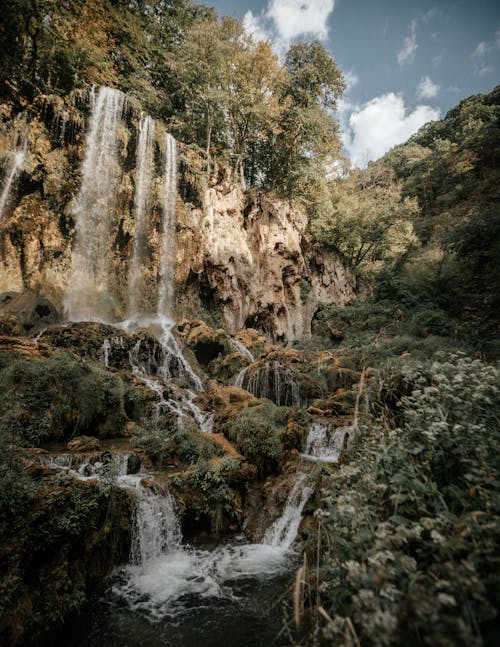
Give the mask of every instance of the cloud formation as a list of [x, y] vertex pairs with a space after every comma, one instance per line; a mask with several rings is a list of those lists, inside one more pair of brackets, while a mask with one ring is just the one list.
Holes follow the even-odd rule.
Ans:
[[417, 91], [417, 99], [429, 99], [434, 98], [439, 94], [440, 86], [432, 81], [428, 76], [426, 76], [421, 78]]
[[306, 35], [323, 40], [328, 37], [328, 20], [334, 8], [335, 0], [269, 0], [267, 7], [259, 15], [255, 15], [250, 10], [244, 15], [243, 23], [246, 31], [259, 40], [274, 40], [278, 50], [286, 49], [292, 40], [299, 36]]
[[479, 76], [483, 76], [495, 72], [495, 66], [488, 63], [487, 58], [493, 55], [497, 57], [498, 50], [500, 50], [500, 30], [497, 30], [491, 42], [481, 41], [474, 50], [471, 55], [473, 60], [475, 60], [474, 73]]
[[413, 62], [418, 45], [416, 40], [416, 36], [417, 20], [413, 19], [410, 23], [410, 35], [406, 37], [403, 42], [403, 46], [398, 53], [397, 58], [399, 65], [401, 66], [407, 63]]
[[[353, 166], [365, 167], [369, 161], [377, 159], [394, 146], [405, 141], [423, 125], [429, 121], [438, 119], [440, 115], [440, 110], [426, 105], [417, 106], [412, 112], [408, 113], [402, 96], [392, 92], [374, 98], [362, 106], [353, 107], [347, 103], [341, 105], [340, 109], [344, 111], [343, 125], [342, 141]], [[350, 115], [345, 114], [345, 110], [351, 110]]]

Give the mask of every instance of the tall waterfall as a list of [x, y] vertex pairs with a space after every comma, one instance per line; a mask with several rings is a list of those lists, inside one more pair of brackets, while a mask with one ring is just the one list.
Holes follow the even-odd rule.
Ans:
[[175, 211], [177, 192], [177, 142], [169, 133], [165, 137], [165, 170], [163, 214], [163, 226], [161, 252], [158, 285], [158, 303], [157, 312], [159, 316], [172, 317], [174, 305], [175, 285]]
[[134, 210], [135, 216], [135, 227], [132, 254], [130, 265], [128, 284], [128, 310], [129, 316], [136, 316], [144, 313], [145, 306], [144, 298], [146, 282], [149, 221], [152, 209], [152, 203], [151, 196], [153, 187], [155, 132], [154, 120], [149, 116], [141, 115], [136, 156], [136, 171], [135, 204]]
[[27, 138], [24, 136], [18, 146], [8, 154], [4, 167], [4, 172], [1, 184], [0, 197], [0, 225], [6, 215], [6, 209], [8, 204], [22, 165], [25, 159], [27, 151]]
[[76, 198], [74, 207], [75, 223], [75, 237], [71, 275], [65, 305], [70, 320], [96, 320], [109, 318], [112, 309], [109, 292], [109, 262], [110, 236], [116, 203], [116, 193], [120, 171], [118, 159], [118, 130], [124, 104], [124, 95], [120, 92], [107, 87], [101, 87], [93, 101], [92, 111], [86, 145], [86, 153], [82, 168], [82, 181], [80, 190]]

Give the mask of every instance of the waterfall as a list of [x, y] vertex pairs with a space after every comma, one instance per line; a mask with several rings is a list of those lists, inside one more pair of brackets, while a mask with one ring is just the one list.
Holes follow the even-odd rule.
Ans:
[[305, 451], [301, 456], [307, 460], [317, 462], [321, 462], [334, 463], [338, 462], [340, 456], [351, 437], [353, 432], [353, 426], [347, 426], [336, 429], [333, 431], [329, 431], [328, 426], [320, 422], [315, 422], [310, 425], [307, 438]]
[[107, 87], [101, 87], [92, 102], [92, 111], [86, 144], [86, 152], [82, 167], [82, 183], [74, 204], [75, 226], [75, 238], [71, 274], [65, 305], [69, 319], [77, 321], [107, 319], [112, 313], [108, 283], [110, 266], [109, 253], [111, 247], [110, 238], [116, 202], [116, 193], [120, 170], [118, 159], [118, 131], [124, 104], [124, 95], [120, 92]]
[[147, 269], [148, 256], [147, 252], [148, 246], [148, 226], [152, 208], [151, 201], [151, 195], [153, 187], [155, 132], [155, 125], [153, 119], [149, 116], [141, 115], [136, 156], [136, 174], [135, 197], [135, 227], [128, 283], [128, 308], [129, 316], [136, 316], [144, 313], [145, 276]]
[[[196, 392], [203, 388], [200, 378], [193, 371], [189, 363], [184, 356], [178, 342], [169, 330], [160, 337], [160, 343], [162, 351], [161, 362], [157, 363], [156, 358], [152, 358], [144, 364], [140, 359], [141, 349], [141, 339], [136, 343], [129, 353], [129, 359], [133, 374], [148, 387], [158, 398], [156, 406], [159, 415], [165, 411], [174, 413], [181, 427], [188, 420], [193, 420], [200, 430], [206, 433], [211, 433], [213, 424], [213, 414], [201, 410], [194, 401], [196, 397]], [[165, 397], [163, 382], [167, 382], [174, 377], [182, 379], [189, 385], [184, 388], [177, 386], [175, 397]]]
[[243, 388], [245, 377], [249, 367], [247, 367], [249, 366], [245, 367], [239, 372], [234, 380], [234, 386], [241, 388]]
[[0, 225], [6, 216], [9, 202], [27, 152], [27, 140], [25, 134], [21, 140], [20, 144], [12, 151], [8, 155], [4, 165], [4, 172], [1, 184], [0, 199]]
[[63, 469], [67, 471], [73, 476], [81, 480], [94, 479], [100, 479], [104, 477], [116, 478], [119, 486], [127, 478], [129, 461], [131, 454], [126, 452], [99, 452], [89, 454], [84, 453], [78, 454], [66, 453], [54, 455], [39, 456], [40, 463], [49, 467]]
[[132, 537], [132, 551], [131, 555], [133, 563], [143, 565], [149, 560], [153, 560], [180, 547], [182, 536], [179, 522], [176, 513], [175, 502], [169, 491], [164, 494], [157, 494], [138, 483], [136, 487], [136, 499], [135, 518]]
[[175, 212], [177, 192], [177, 142], [169, 133], [165, 137], [165, 179], [164, 183], [163, 224], [160, 264], [158, 282], [158, 305], [157, 309], [158, 315], [171, 318], [174, 306], [175, 284], [175, 229], [176, 225]]
[[266, 362], [261, 366], [255, 367], [249, 375], [249, 366], [240, 371], [235, 381], [235, 386], [246, 389], [256, 397], [261, 398], [267, 398], [273, 401], [279, 406], [301, 406], [300, 389], [297, 373], [292, 369], [283, 365], [277, 361]]
[[255, 357], [247, 347], [241, 342], [235, 338], [231, 338], [231, 343], [236, 352], [239, 352], [252, 362], [255, 362]]
[[301, 521], [303, 509], [314, 488], [310, 485], [304, 483], [307, 477], [306, 472], [299, 472], [292, 488], [288, 496], [282, 515], [267, 530], [262, 541], [263, 544], [274, 546], [278, 546], [283, 549], [290, 549], [296, 537], [299, 526]]

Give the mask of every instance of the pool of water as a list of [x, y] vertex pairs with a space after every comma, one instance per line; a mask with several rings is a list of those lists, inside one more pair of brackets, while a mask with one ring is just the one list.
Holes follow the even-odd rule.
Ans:
[[[278, 647], [289, 644], [283, 631], [283, 614], [282, 599], [292, 581], [292, 563], [288, 562], [287, 567], [279, 574], [251, 576], [244, 576], [225, 584], [218, 593], [204, 595], [187, 593], [177, 598], [170, 608], [164, 607], [161, 613], [153, 611], [149, 595], [144, 594], [141, 605], [137, 598], [129, 599], [123, 592], [130, 585], [130, 573], [123, 569], [110, 581], [108, 590], [102, 595], [91, 599], [81, 614], [70, 622], [66, 628], [50, 645], [66, 647], [172, 647]], [[166, 588], [171, 587], [171, 582], [165, 582]]]

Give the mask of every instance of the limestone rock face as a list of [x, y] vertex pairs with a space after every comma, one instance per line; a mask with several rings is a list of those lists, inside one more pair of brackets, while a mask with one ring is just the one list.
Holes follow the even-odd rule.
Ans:
[[[179, 144], [179, 194], [176, 205], [176, 245], [170, 248], [175, 257], [176, 317], [201, 317], [233, 334], [246, 327], [254, 328], [271, 341], [288, 342], [310, 335], [312, 319], [320, 304], [346, 305], [354, 295], [355, 279], [340, 255], [330, 250], [313, 248], [309, 242], [306, 216], [291, 203], [256, 191], [245, 191], [240, 182], [224, 169], [215, 169], [210, 179], [205, 177], [192, 147]], [[15, 187], [0, 219], [0, 293], [29, 291], [52, 302], [57, 310], [64, 313], [65, 296], [71, 288], [71, 272], [75, 239], [75, 199], [81, 183], [91, 103], [85, 93], [64, 97], [38, 97], [29, 109], [29, 118], [2, 114], [5, 124], [0, 137], [0, 167], [27, 131], [27, 151]], [[129, 106], [123, 115], [117, 138], [120, 171], [112, 224], [107, 245], [109, 285], [105, 298], [109, 306], [106, 319], [123, 319], [127, 314], [127, 291], [136, 226], [133, 190], [137, 183], [136, 152], [140, 114]], [[162, 145], [165, 129], [158, 121], [156, 131], [156, 159], [151, 188], [152, 207], [146, 245], [149, 256], [142, 298], [151, 310], [161, 269], [162, 241]]]
[[287, 201], [274, 199], [262, 194], [244, 192], [241, 185], [227, 181], [206, 190], [203, 208], [188, 209], [187, 218], [178, 232], [177, 255], [177, 283], [185, 287], [185, 300], [192, 301], [198, 299], [201, 307], [219, 314], [227, 330], [232, 334], [245, 327], [257, 328], [274, 341], [289, 341], [310, 335], [311, 322], [319, 303], [345, 305], [354, 295], [354, 276], [346, 267], [340, 256], [330, 251], [313, 249], [308, 245], [306, 232], [307, 220], [303, 213]]

